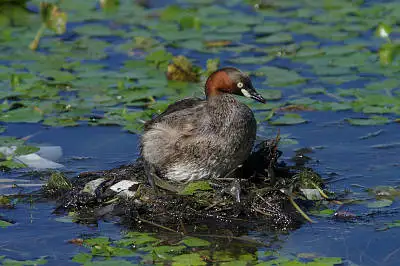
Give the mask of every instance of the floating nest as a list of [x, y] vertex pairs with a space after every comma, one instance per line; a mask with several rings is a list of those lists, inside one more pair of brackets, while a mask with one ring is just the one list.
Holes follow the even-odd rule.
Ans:
[[303, 167], [290, 167], [278, 162], [281, 153], [277, 148], [279, 137], [260, 143], [248, 159], [242, 166], [223, 178], [193, 182], [186, 184], [172, 184], [159, 180], [156, 189], [150, 186], [145, 176], [142, 160], [110, 170], [82, 173], [70, 181], [60, 174], [53, 174], [48, 183], [42, 190], [47, 197], [54, 198], [59, 202], [55, 212], [68, 212], [76, 222], [87, 223], [94, 223], [100, 219], [117, 219], [122, 223], [136, 229], [147, 226], [178, 232], [189, 230], [206, 230], [210, 231], [228, 230], [234, 234], [239, 234], [249, 230], [263, 231], [270, 230], [288, 230], [296, 228], [310, 218], [301, 210], [306, 208], [315, 201], [308, 200], [303, 192], [307, 190], [320, 192], [325, 195], [321, 189], [323, 185], [321, 178], [310, 169]]

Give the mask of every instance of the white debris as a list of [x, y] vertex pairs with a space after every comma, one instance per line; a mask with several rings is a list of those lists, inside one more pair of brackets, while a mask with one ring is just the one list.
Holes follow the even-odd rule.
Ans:
[[[21, 155], [13, 157], [14, 161], [16, 161], [24, 164], [31, 168], [40, 169], [55, 169], [64, 167], [63, 165], [58, 163], [54, 162], [55, 161], [62, 157], [62, 148], [59, 146], [43, 146], [38, 148], [41, 149], [34, 153], [25, 155]], [[13, 156], [16, 150], [17, 150], [17, 146], [4, 147], [0, 147], [0, 153], [1, 153], [8, 157]]]
[[136, 191], [125, 190], [116, 195], [119, 197], [125, 199], [133, 198], [136, 194]]
[[32, 154], [17, 156], [15, 158], [16, 161], [21, 162], [31, 168], [40, 169], [55, 169], [64, 167], [63, 165], [44, 158], [35, 153], [32, 153]]
[[111, 190], [118, 193], [122, 191], [129, 190], [129, 188], [133, 186], [134, 185], [139, 184], [139, 182], [130, 180], [123, 180], [115, 184], [110, 187]]

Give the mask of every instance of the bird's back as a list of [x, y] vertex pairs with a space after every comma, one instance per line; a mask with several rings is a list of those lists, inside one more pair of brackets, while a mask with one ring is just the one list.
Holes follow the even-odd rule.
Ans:
[[235, 167], [246, 159], [250, 153], [255, 139], [256, 124], [252, 111], [245, 105], [237, 101], [230, 95], [224, 95], [214, 101], [209, 101], [193, 98], [181, 100], [169, 106], [166, 111], [145, 124], [145, 131], [141, 140], [141, 152], [145, 162], [153, 166], [161, 177], [178, 181], [187, 181], [219, 176]]

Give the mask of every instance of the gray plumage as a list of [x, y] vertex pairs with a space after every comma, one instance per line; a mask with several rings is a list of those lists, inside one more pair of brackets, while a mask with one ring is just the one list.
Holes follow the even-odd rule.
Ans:
[[141, 139], [141, 154], [146, 165], [160, 177], [170, 180], [183, 182], [211, 178], [223, 177], [244, 162], [250, 154], [256, 137], [256, 121], [250, 108], [236, 99], [230, 93], [222, 93], [209, 97], [205, 100], [194, 98], [184, 99], [169, 106], [165, 112], [145, 124], [145, 131]]

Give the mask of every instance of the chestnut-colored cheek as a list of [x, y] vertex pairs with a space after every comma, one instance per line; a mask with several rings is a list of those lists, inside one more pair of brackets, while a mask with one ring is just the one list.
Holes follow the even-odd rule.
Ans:
[[210, 78], [209, 79], [206, 84], [206, 88], [207, 88], [206, 94], [209, 96], [221, 94], [224, 92], [228, 92], [232, 93], [234, 89], [230, 78], [226, 72], [222, 71], [214, 74], [214, 76]]

